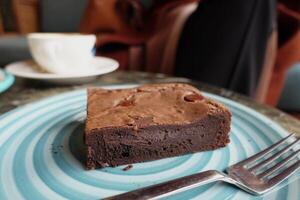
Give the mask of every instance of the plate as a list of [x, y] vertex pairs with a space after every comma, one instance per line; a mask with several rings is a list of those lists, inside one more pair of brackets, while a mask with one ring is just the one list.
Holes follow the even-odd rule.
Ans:
[[1, 69], [0, 70], [0, 93], [5, 91], [13, 85], [15, 78], [14, 80], [14, 76], [7, 72]]
[[[124, 166], [87, 171], [82, 163], [84, 159], [82, 137], [86, 115], [86, 90], [78, 90], [45, 99], [11, 111], [0, 118], [0, 199], [57, 199], [97, 199], [117, 194], [145, 186], [206, 170], [212, 169], [223, 170], [228, 166], [248, 157], [272, 144], [288, 134], [278, 125], [266, 117], [247, 107], [227, 99], [212, 94], [204, 93], [209, 97], [217, 100], [227, 105], [233, 113], [232, 129], [230, 137], [232, 142], [226, 147], [218, 150], [203, 152], [138, 164], [133, 164], [133, 168], [127, 171], [123, 171]], [[225, 183], [212, 183], [165, 199], [204, 199], [208, 200], [229, 199], [300, 199], [300, 175], [299, 171], [270, 193], [262, 197], [255, 197]], [[133, 87], [132, 85], [119, 85], [106, 87], [110, 89]]]
[[110, 58], [102, 57], [93, 57], [92, 64], [95, 69], [92, 71], [85, 74], [72, 74], [68, 75], [62, 74], [57, 74], [42, 72], [39, 70], [39, 66], [32, 60], [21, 61], [12, 63], [6, 66], [6, 70], [15, 76], [23, 78], [40, 80], [52, 83], [59, 84], [72, 84], [89, 82], [95, 79], [97, 76], [109, 73], [116, 70], [119, 66], [119, 63], [117, 61]]

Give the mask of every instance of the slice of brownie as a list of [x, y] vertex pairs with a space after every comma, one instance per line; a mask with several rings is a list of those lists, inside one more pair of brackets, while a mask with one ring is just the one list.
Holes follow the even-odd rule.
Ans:
[[153, 160], [224, 147], [229, 141], [229, 135], [231, 119], [231, 114], [228, 109], [221, 104], [205, 97], [195, 88], [186, 84], [177, 84], [161, 84], [145, 85], [137, 88], [116, 90], [92, 89], [88, 89], [87, 118], [85, 132], [85, 142], [87, 146], [87, 169], [93, 169], [98, 167], [115, 166]]

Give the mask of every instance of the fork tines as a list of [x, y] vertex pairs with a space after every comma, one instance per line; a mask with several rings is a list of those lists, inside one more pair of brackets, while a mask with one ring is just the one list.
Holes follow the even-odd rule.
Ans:
[[[244, 167], [259, 178], [262, 179], [268, 179], [268, 183], [273, 184], [277, 183], [291, 174], [300, 167], [300, 161], [298, 156], [300, 155], [300, 149], [296, 149], [299, 143], [300, 139], [297, 139], [290, 143], [288, 140], [294, 136], [294, 134], [290, 134], [290, 135], [286, 137], [269, 147], [257, 154], [245, 160], [241, 163]], [[276, 161], [281, 157], [285, 158], [280, 161]], [[268, 166], [272, 166], [267, 169], [264, 168]], [[285, 143], [288, 143], [288, 145], [284, 146]], [[272, 153], [274, 153], [270, 156], [267, 156]], [[279, 149], [279, 151], [275, 151]], [[274, 175], [271, 177], [269, 176]]]

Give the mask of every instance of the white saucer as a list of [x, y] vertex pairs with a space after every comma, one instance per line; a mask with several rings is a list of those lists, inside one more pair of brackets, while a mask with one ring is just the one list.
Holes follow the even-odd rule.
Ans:
[[98, 76], [115, 71], [119, 67], [119, 63], [115, 60], [109, 58], [103, 57], [95, 57], [92, 62], [94, 68], [96, 69], [91, 72], [87, 72], [86, 74], [72, 74], [68, 75], [60, 74], [54, 74], [40, 71], [38, 66], [33, 60], [29, 60], [17, 62], [12, 63], [6, 66], [6, 70], [17, 77], [25, 78], [30, 79], [34, 79], [48, 82], [58, 84], [72, 84], [85, 83], [90, 81], [94, 79]]

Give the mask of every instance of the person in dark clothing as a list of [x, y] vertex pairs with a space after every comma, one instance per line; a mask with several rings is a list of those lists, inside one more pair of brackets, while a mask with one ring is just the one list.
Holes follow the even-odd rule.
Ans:
[[249, 0], [245, 1], [235, 0], [202, 0], [197, 9], [190, 17], [186, 23], [179, 41], [176, 59], [175, 74], [178, 76], [183, 76], [232, 90], [250, 96], [254, 96], [258, 85], [263, 66], [268, 38], [276, 27], [276, 0]]

